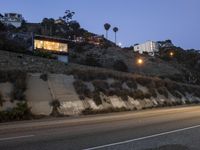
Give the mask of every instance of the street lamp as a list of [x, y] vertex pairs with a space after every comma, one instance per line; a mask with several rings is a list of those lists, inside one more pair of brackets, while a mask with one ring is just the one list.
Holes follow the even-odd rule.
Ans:
[[171, 52], [168, 54], [172, 57], [175, 55], [173, 54], [175, 53]]
[[142, 58], [138, 58], [137, 60], [137, 64], [140, 65], [142, 65], [144, 62]]
[[142, 70], [141, 70], [144, 63], [144, 60], [142, 58], [138, 58], [136, 61], [136, 63], [138, 66], [138, 70], [140, 74], [142, 74]]

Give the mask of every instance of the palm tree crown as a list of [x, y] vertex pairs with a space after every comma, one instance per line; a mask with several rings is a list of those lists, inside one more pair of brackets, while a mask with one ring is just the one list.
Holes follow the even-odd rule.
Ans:
[[116, 27], [114, 27], [113, 30], [115, 33], [115, 44], [117, 44], [117, 38], [116, 33], [120, 30]]
[[113, 30], [115, 33], [118, 32], [119, 29], [116, 27], [114, 27]]
[[108, 23], [104, 24], [105, 31], [106, 29], [107, 31], [110, 29], [111, 25]]
[[104, 26], [104, 27], [106, 31], [106, 38], [108, 38], [108, 30], [110, 29], [111, 25], [109, 23], [105, 23]]

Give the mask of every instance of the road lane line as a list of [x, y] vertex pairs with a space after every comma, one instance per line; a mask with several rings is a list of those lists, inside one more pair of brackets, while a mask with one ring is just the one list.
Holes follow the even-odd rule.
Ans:
[[28, 138], [36, 136], [34, 135], [27, 135], [23, 136], [20, 136], [14, 137], [0, 138], [0, 141], [15, 140], [16, 139]]
[[179, 132], [188, 130], [198, 128], [200, 127], [200, 125], [195, 125], [197, 126], [188, 127], [180, 129], [170, 131], [157, 134], [152, 135], [139, 138], [128, 140], [120, 142], [113, 143], [100, 146], [93, 147], [84, 149], [82, 150], [93, 150], [109, 147], [119, 145], [125, 144], [138, 141], [152, 138], [161, 136], [165, 135]]

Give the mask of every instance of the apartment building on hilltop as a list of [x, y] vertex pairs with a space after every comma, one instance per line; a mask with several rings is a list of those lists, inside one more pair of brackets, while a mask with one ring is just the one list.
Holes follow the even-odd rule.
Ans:
[[140, 52], [138, 53], [143, 54], [145, 52], [152, 56], [154, 56], [157, 51], [158, 53], [159, 49], [159, 44], [156, 42], [152, 41], [148, 41], [142, 44], [138, 44], [134, 46], [134, 51], [136, 52]]
[[17, 28], [21, 27], [22, 23], [24, 19], [21, 14], [13, 13], [5, 13], [4, 15], [0, 15], [0, 21], [5, 24], [8, 25], [12, 25], [16, 27]]

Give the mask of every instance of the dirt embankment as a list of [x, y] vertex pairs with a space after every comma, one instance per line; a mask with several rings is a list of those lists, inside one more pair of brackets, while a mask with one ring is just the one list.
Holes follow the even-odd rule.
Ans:
[[[129, 73], [128, 73], [95, 67], [91, 67], [69, 63], [68, 65], [53, 60], [2, 51], [0, 51], [0, 73], [1, 77], [0, 84], [0, 111], [4, 111], [11, 110], [12, 108], [17, 106], [17, 103], [26, 102], [33, 114], [40, 115], [40, 114], [47, 115], [51, 115], [53, 110], [58, 110], [60, 114], [69, 115], [76, 115], [93, 113], [97, 113], [117, 111], [126, 111], [144, 109], [158, 107], [170, 106], [186, 104], [199, 103], [200, 101], [200, 87], [171, 81], [172, 80], [165, 80], [154, 77], [150, 77]], [[24, 114], [27, 110], [25, 108]]]

